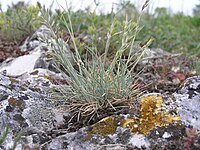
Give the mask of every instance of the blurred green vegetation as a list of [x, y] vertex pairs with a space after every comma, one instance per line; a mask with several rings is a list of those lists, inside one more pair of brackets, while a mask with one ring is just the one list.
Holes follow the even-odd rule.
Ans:
[[[187, 16], [182, 13], [171, 14], [167, 8], [157, 8], [153, 14], [149, 13], [148, 11], [144, 13], [140, 23], [141, 28], [139, 33], [136, 38], [136, 40], [140, 45], [144, 45], [151, 37], [155, 40], [150, 47], [161, 48], [169, 52], [182, 53], [187, 56], [194, 56], [200, 55], [200, 16], [198, 13], [200, 9], [199, 4], [194, 9], [194, 16]], [[73, 25], [73, 29], [75, 32], [79, 32], [87, 34], [91, 38], [93, 42], [92, 44], [96, 45], [98, 52], [104, 52], [103, 48], [105, 44], [106, 40], [105, 38], [108, 31], [109, 26], [111, 23], [114, 16], [117, 17], [118, 22], [115, 25], [115, 32], [120, 31], [123, 26], [123, 21], [125, 17], [137, 20], [140, 12], [130, 1], [125, 1], [119, 5], [117, 13], [101, 14], [97, 15], [97, 12], [90, 12], [90, 9], [75, 11], [77, 12], [70, 11]], [[113, 45], [110, 46], [110, 53], [116, 50], [120, 44], [119, 37], [116, 35], [113, 39]], [[57, 20], [62, 29], [62, 22], [60, 22], [58, 17]], [[57, 11], [59, 17], [59, 11]]]
[[16, 4], [11, 4], [13, 5], [9, 6], [6, 12], [3, 12], [1, 8], [0, 17], [0, 30], [1, 38], [5, 40], [6, 41], [10, 42], [10, 41], [18, 43], [22, 41], [23, 40], [32, 33], [38, 28], [39, 28], [41, 24], [39, 22], [39, 10], [37, 6], [33, 6], [29, 5], [24, 2], [21, 1]]
[[189, 56], [194, 55], [200, 54], [200, 16], [186, 16], [182, 13], [172, 14], [169, 13], [166, 8], [157, 8], [154, 14], [150, 15], [147, 13], [145, 18], [142, 21], [143, 28], [140, 33], [138, 37], [139, 40], [141, 41], [150, 37], [154, 37], [154, 41], [151, 47], [158, 47], [170, 52], [182, 53]]
[[[200, 5], [196, 5], [196, 6], [193, 10], [193, 16], [187, 16], [182, 13], [171, 14], [167, 8], [157, 8], [153, 14], [148, 12], [149, 11], [144, 12], [143, 16], [140, 23], [140, 31], [136, 37], [136, 41], [141, 45], [143, 45], [151, 38], [155, 39], [150, 47], [161, 48], [169, 52], [182, 53], [187, 56], [200, 56], [200, 14], [199, 16], [200, 9]], [[123, 28], [124, 24], [125, 17], [137, 21], [140, 11], [129, 0], [125, 0], [120, 2], [117, 9], [117, 13], [111, 12], [107, 14], [99, 13], [101, 14], [96, 13], [95, 10], [91, 12], [90, 6], [84, 10], [73, 11], [71, 7], [69, 11], [71, 16], [73, 27], [74, 32], [83, 33], [91, 39], [92, 43], [89, 43], [96, 46], [95, 51], [99, 52], [100, 54], [104, 52], [104, 47], [106, 43], [108, 33], [111, 22], [113, 22], [113, 18], [117, 18], [118, 21], [115, 21], [113, 33], [118, 33]], [[14, 41], [18, 42], [22, 40], [29, 35], [38, 28], [41, 24], [39, 20], [39, 13], [38, 6], [31, 6], [23, 2], [19, 2], [11, 5], [6, 12], [1, 11], [0, 16], [0, 30], [1, 36], [8, 41]], [[116, 34], [112, 39], [112, 45], [110, 45], [109, 54], [112, 55], [115, 51], [121, 45], [121, 41], [119, 41], [120, 34]], [[60, 30], [67, 31], [63, 25], [61, 17], [61, 10], [57, 10], [53, 15], [55, 23]], [[83, 43], [80, 43], [80, 51], [84, 51], [82, 48]], [[96, 3], [96, 7], [98, 7], [99, 3]], [[66, 21], [69, 21], [66, 16]], [[134, 34], [133, 32], [128, 34]]]

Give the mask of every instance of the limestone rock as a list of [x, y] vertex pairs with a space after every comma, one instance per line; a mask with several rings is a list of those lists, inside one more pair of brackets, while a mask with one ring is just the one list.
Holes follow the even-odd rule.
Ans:
[[186, 80], [181, 90], [179, 90], [178, 94], [174, 94], [176, 100], [178, 104], [179, 114], [182, 119], [182, 120], [186, 125], [190, 125], [199, 130], [200, 130], [200, 92], [200, 76], [193, 76], [195, 77], [191, 77]]

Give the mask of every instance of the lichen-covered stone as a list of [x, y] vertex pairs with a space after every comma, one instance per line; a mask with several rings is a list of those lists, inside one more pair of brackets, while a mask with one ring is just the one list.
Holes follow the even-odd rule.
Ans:
[[0, 138], [6, 126], [10, 127], [9, 128], [9, 133], [6, 139], [1, 147], [5, 149], [9, 149], [14, 143], [14, 139], [21, 130], [23, 132], [23, 136], [18, 143], [17, 150], [22, 148], [24, 144], [34, 145], [40, 144], [44, 143], [49, 140], [48, 134], [44, 133], [59, 125], [64, 123], [61, 121], [63, 120], [62, 115], [60, 115], [58, 111], [55, 107], [56, 103], [47, 99], [49, 93], [50, 87], [54, 85], [51, 83], [50, 78], [55, 78], [53, 77], [59, 78], [59, 76], [52, 72], [39, 69], [31, 73], [27, 73], [17, 77], [13, 77], [1, 74], [0, 77], [0, 100], [1, 98], [0, 105]]
[[88, 131], [88, 136], [92, 136], [89, 134], [94, 134], [107, 135], [112, 134], [116, 132], [117, 127], [120, 127], [129, 128], [132, 133], [141, 134], [146, 134], [150, 133], [150, 130], [157, 127], [167, 126], [170, 124], [176, 123], [176, 124], [180, 123], [180, 117], [174, 114], [170, 114], [167, 109], [163, 109], [164, 105], [162, 96], [158, 95], [149, 95], [145, 97], [142, 97], [140, 100], [141, 104], [140, 108], [140, 112], [139, 116], [129, 115], [119, 115], [121, 116], [116, 115], [104, 118], [102, 120], [90, 127], [90, 131]]
[[183, 86], [179, 91], [179, 92], [174, 94], [174, 96], [178, 105], [178, 111], [181, 118], [181, 121], [185, 123], [186, 125], [190, 125], [199, 130], [200, 130], [200, 92], [200, 76], [193, 76], [195, 77], [188, 78], [185, 82]]

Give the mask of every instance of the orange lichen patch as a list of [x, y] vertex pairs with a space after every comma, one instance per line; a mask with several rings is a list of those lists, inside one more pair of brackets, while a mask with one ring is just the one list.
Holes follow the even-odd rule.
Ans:
[[180, 117], [173, 115], [169, 114], [166, 110], [162, 110], [162, 108], [163, 100], [161, 96], [154, 95], [148, 96], [147, 97], [141, 98], [140, 117], [139, 119], [140, 121], [138, 131], [144, 134], [148, 134], [150, 130], [156, 127], [157, 126], [166, 126], [172, 123], [174, 122], [172, 121], [180, 121]]
[[19, 82], [18, 80], [14, 78], [10, 78], [9, 80], [10, 80], [12, 84], [16, 83], [20, 83]]
[[48, 79], [49, 79], [49, 76], [48, 75], [44, 75], [43, 78]]
[[123, 127], [130, 128], [130, 129], [132, 133], [149, 134], [150, 130], [158, 126], [160, 127], [163, 126], [167, 126], [170, 124], [175, 123], [179, 123], [180, 119], [180, 117], [174, 114], [169, 114], [166, 109], [163, 109], [163, 100], [162, 96], [152, 95], [140, 99], [141, 104], [140, 107], [140, 113], [139, 117], [133, 116], [116, 116], [116, 115], [104, 118], [99, 122], [93, 125], [90, 130], [88, 134], [97, 134], [104, 135], [113, 134], [116, 132], [116, 128], [120, 126]]
[[51, 78], [47, 75], [39, 75], [38, 78], [42, 77], [43, 78], [47, 79]]
[[126, 119], [123, 124], [122, 126], [125, 127], [129, 127], [131, 125], [129, 124], [133, 124], [135, 121], [132, 119]]
[[19, 107], [22, 106], [23, 102], [22, 100], [18, 100], [11, 97], [8, 99], [8, 101], [9, 105], [14, 107], [18, 107], [17, 106]]
[[31, 71], [30, 75], [38, 75], [39, 71], [37, 70], [32, 72]]

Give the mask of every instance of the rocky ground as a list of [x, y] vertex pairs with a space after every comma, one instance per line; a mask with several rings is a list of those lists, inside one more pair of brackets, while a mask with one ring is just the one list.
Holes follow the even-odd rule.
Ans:
[[[1, 150], [12, 148], [16, 137], [21, 134], [20, 138], [17, 143], [16, 150], [35, 150], [39, 149], [50, 150], [91, 150], [95, 149], [102, 150], [136, 150], [140, 149], [167, 150], [196, 150], [200, 149], [200, 123], [199, 119], [200, 113], [200, 76], [197, 76], [191, 67], [193, 62], [191, 60], [184, 58], [178, 54], [173, 54], [167, 53], [160, 49], [147, 49], [144, 59], [138, 65], [135, 71], [144, 69], [139, 79], [140, 84], [145, 87], [145, 92], [135, 103], [135, 107], [123, 112], [110, 115], [95, 123], [90, 125], [78, 124], [68, 118], [72, 118], [65, 107], [61, 110], [58, 106], [62, 105], [62, 102], [51, 100], [51, 90], [60, 84], [67, 85], [69, 81], [61, 75], [53, 65], [53, 60], [48, 55], [49, 47], [39, 39], [52, 38], [48, 29], [42, 26], [20, 46], [10, 43], [11, 44], [0, 43], [0, 106], [0, 132], [2, 137], [5, 128], [9, 125], [9, 131], [6, 139], [0, 147]], [[65, 49], [69, 59], [73, 62], [71, 50]]]

